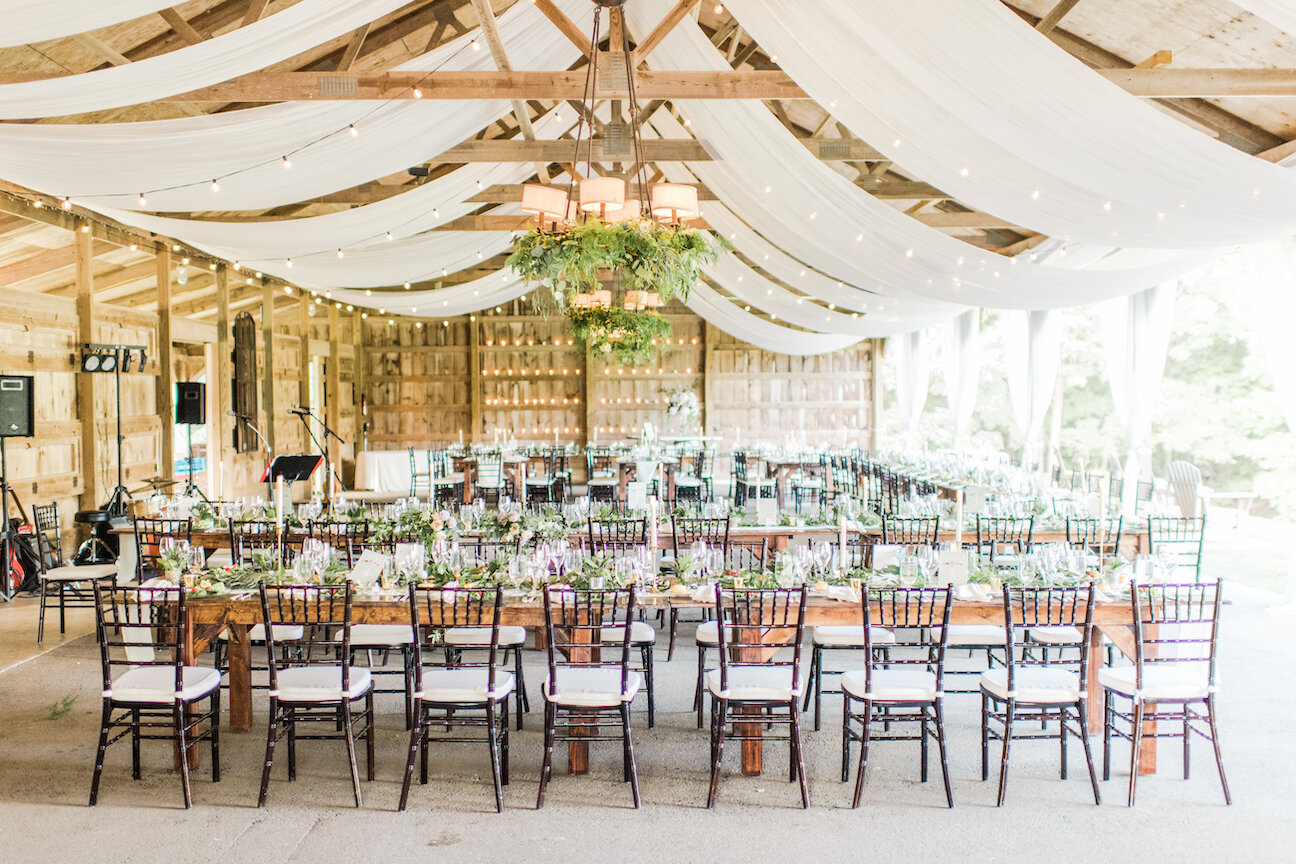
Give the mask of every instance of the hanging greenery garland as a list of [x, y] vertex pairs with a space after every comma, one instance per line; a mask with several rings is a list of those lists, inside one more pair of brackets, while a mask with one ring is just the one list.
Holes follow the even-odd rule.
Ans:
[[530, 231], [517, 237], [506, 263], [528, 282], [550, 288], [560, 305], [565, 305], [575, 294], [600, 289], [600, 272], [615, 271], [629, 289], [659, 293], [663, 302], [675, 297], [686, 301], [704, 266], [715, 261], [728, 244], [721, 238], [685, 226], [664, 226], [644, 217], [608, 224], [594, 217], [556, 232]]
[[656, 343], [670, 333], [670, 324], [661, 314], [651, 311], [630, 311], [615, 307], [594, 307], [590, 308], [570, 308], [566, 313], [574, 339], [583, 346], [588, 345], [596, 358], [605, 358], [613, 354], [622, 364], [631, 365], [645, 362], [656, 348]]

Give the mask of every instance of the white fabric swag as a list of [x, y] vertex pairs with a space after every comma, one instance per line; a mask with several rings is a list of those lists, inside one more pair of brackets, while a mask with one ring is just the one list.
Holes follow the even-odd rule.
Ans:
[[928, 342], [925, 331], [917, 330], [890, 338], [888, 345], [895, 354], [897, 404], [905, 430], [907, 447], [915, 447], [919, 441], [918, 428], [927, 399], [930, 383], [930, 366], [928, 354]]
[[961, 445], [968, 433], [976, 404], [980, 370], [981, 351], [980, 338], [980, 309], [971, 309], [952, 319], [944, 358], [946, 386], [956, 448]]
[[1002, 328], [1007, 382], [1015, 427], [1025, 441], [1024, 454], [1029, 456], [1034, 446], [1041, 441], [1045, 416], [1053, 396], [1060, 359], [1060, 316], [1051, 309], [1025, 312], [1010, 311], [1002, 314]]
[[703, 284], [698, 284], [692, 290], [688, 304], [689, 308], [711, 324], [759, 348], [781, 354], [808, 356], [833, 352], [847, 347], [859, 341], [859, 337], [847, 335], [833, 335], [799, 331], [778, 325], [745, 311]]
[[[74, 75], [0, 85], [0, 117], [7, 119], [55, 117], [138, 104], [208, 86], [273, 65], [350, 32], [406, 5], [407, 0], [300, 0], [296, 4], [249, 25], [195, 44], [126, 64]], [[80, 5], [95, 6], [99, 0]]]
[[1163, 376], [1171, 331], [1177, 283], [1171, 282], [1126, 298], [1105, 303], [1099, 309], [1105, 360], [1114, 404], [1114, 414], [1121, 431], [1124, 446], [1122, 502], [1124, 510], [1132, 513], [1139, 474], [1138, 450], [1149, 443], [1158, 394]]
[[[1296, 233], [1296, 177], [1281, 167], [1246, 154], [1181, 123], [1100, 76], [1039, 33], [999, 0], [894, 3], [890, 0], [800, 0], [793, 16], [779, 0], [738, 0], [727, 5], [742, 24], [808, 94], [854, 132], [904, 168], [970, 205], [1050, 236], [1126, 246], [1197, 248], [1218, 247]], [[1005, 91], [1005, 79], [1017, 84]]]
[[[1185, 265], [1173, 259], [1120, 268], [1113, 256], [1095, 265], [1102, 277], [1065, 268], [1041, 266], [979, 250], [907, 216], [860, 189], [807, 151], [760, 102], [737, 100], [675, 100], [675, 107], [691, 120], [693, 131], [718, 161], [693, 163], [690, 167], [736, 215], [771, 242], [833, 278], [901, 298], [924, 297], [958, 304], [1013, 308], [1041, 308], [1081, 304], [1145, 289], [1181, 272]], [[696, 25], [686, 20], [669, 33], [649, 60], [658, 69], [729, 69], [727, 62]], [[662, 0], [639, 0], [625, 9], [632, 30], [640, 34], [655, 25], [670, 5]]]
[[4, 22], [0, 32], [0, 47], [10, 47], [56, 39], [113, 25], [150, 14], [175, 4], [175, 0], [48, 0], [0, 0], [0, 21]]
[[[5, 179], [54, 195], [69, 195], [77, 204], [156, 211], [256, 210], [302, 201], [382, 177], [422, 163], [485, 128], [510, 110], [505, 101], [401, 101], [382, 103], [344, 101], [324, 103], [286, 103], [217, 114], [157, 121], [109, 124], [0, 124], [0, 161]], [[516, 4], [499, 17], [499, 27], [514, 68], [536, 70], [567, 68], [580, 53], [532, 4]], [[495, 68], [488, 51], [465, 50], [475, 30], [397, 68], [408, 70], [484, 71]], [[585, 0], [557, 0], [556, 5], [580, 26], [591, 19], [593, 6]], [[209, 185], [212, 178], [220, 178], [220, 191], [213, 194]], [[291, 153], [291, 170], [285, 170], [280, 157]], [[138, 195], [148, 191], [146, 205], [139, 206]], [[354, 122], [358, 136], [354, 138], [345, 131]], [[86, 160], [86, 152], [96, 153], [96, 160]]]

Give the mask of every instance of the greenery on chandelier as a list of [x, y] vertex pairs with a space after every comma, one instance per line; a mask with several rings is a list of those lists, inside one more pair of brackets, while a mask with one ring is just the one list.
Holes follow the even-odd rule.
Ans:
[[670, 324], [661, 314], [651, 311], [630, 311], [616, 307], [573, 308], [568, 309], [566, 314], [573, 337], [582, 346], [588, 345], [596, 358], [604, 358], [611, 354], [624, 365], [633, 365], [644, 362], [650, 357], [655, 348], [657, 340], [664, 339], [670, 332]]
[[608, 223], [593, 217], [558, 231], [548, 232], [532, 230], [515, 238], [513, 251], [506, 263], [527, 281], [552, 289], [561, 306], [575, 294], [601, 289], [599, 276], [614, 271], [626, 289], [657, 292], [664, 302], [676, 297], [685, 301], [706, 264], [712, 263], [728, 245], [722, 238], [685, 226], [664, 226], [645, 218]]

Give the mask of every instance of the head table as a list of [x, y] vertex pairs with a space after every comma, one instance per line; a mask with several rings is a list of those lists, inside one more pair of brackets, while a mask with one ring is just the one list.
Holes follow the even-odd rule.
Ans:
[[[261, 612], [256, 592], [245, 592], [189, 600], [185, 663], [191, 663], [222, 630], [227, 630], [229, 669], [231, 732], [249, 731], [252, 723], [249, 628], [260, 621]], [[1088, 724], [1091, 732], [1101, 732], [1103, 718], [1098, 673], [1103, 663], [1103, 636], [1128, 656], [1133, 656], [1132, 610], [1128, 601], [1107, 601], [1094, 604], [1094, 627], [1091, 633], [1086, 691], [1092, 695], [1088, 703]], [[353, 609], [353, 623], [380, 624], [409, 624], [408, 598], [402, 593], [379, 597], [357, 596]], [[806, 626], [861, 623], [861, 604], [812, 593], [807, 603]], [[519, 593], [506, 592], [500, 624], [539, 628], [544, 626], [543, 604]], [[951, 612], [951, 624], [1004, 624], [1003, 602], [954, 601]], [[742, 766], [744, 774], [759, 775], [762, 769], [761, 725], [753, 723], [745, 732], [757, 738], [742, 743]], [[583, 773], [588, 767], [588, 743], [574, 742], [569, 745], [569, 766], [574, 773]], [[1156, 738], [1150, 735], [1143, 738], [1142, 773], [1155, 773]], [[648, 593], [640, 596], [646, 605], [667, 606], [682, 595]], [[198, 750], [192, 747], [189, 760], [196, 761]]]

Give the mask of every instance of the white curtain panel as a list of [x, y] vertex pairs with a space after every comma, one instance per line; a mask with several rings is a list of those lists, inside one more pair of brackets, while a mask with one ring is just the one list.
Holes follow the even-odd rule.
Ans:
[[927, 400], [930, 383], [930, 366], [928, 352], [928, 342], [925, 331], [918, 330], [894, 336], [888, 342], [889, 350], [894, 352], [896, 365], [897, 406], [905, 427], [906, 443], [908, 447], [916, 447], [918, 443], [918, 427]]
[[0, 0], [0, 47], [9, 47], [56, 39], [109, 26], [147, 15], [175, 4], [172, 0], [56, 0]]
[[[692, 130], [718, 160], [689, 166], [735, 214], [770, 241], [806, 263], [847, 284], [874, 286], [891, 296], [935, 299], [967, 306], [1034, 308], [1074, 305], [1145, 289], [1181, 272], [1183, 266], [1173, 261], [1120, 269], [1105, 269], [1100, 277], [1063, 268], [1046, 267], [981, 251], [914, 220], [861, 190], [821, 162], [793, 137], [761, 103], [738, 100], [675, 100], [675, 104], [692, 122]], [[697, 26], [686, 20], [665, 38], [648, 61], [659, 69], [729, 69], [728, 64]], [[640, 0], [625, 9], [631, 28], [640, 33], [653, 26], [670, 6], [663, 0]]]
[[945, 355], [945, 379], [956, 448], [962, 444], [968, 433], [976, 404], [979, 379], [981, 354], [980, 335], [980, 309], [969, 309], [951, 320]]
[[1254, 335], [1272, 382], [1281, 410], [1289, 428], [1296, 433], [1296, 339], [1293, 334], [1293, 324], [1296, 320], [1296, 242], [1289, 239], [1249, 247], [1241, 252], [1248, 273]]
[[999, 0], [962, 0], [958, 3], [802, 0], [793, 16], [777, 0], [738, 0], [728, 6], [744, 26], [816, 101], [830, 109], [846, 126], [903, 167], [972, 206], [1051, 236], [1127, 246], [1196, 248], [1228, 245], [1296, 233], [1296, 176], [1190, 128], [1101, 77], [1037, 32]]
[[1006, 376], [1015, 427], [1025, 440], [1027, 453], [1041, 441], [1044, 419], [1053, 395], [1060, 358], [1060, 317], [1054, 310], [1037, 310], [1026, 312], [1004, 312], [1001, 319], [1005, 358]]
[[381, 314], [407, 314], [421, 317], [438, 318], [467, 314], [512, 300], [528, 293], [532, 286], [528, 286], [513, 272], [505, 270], [496, 272], [472, 281], [442, 288], [422, 291], [376, 292], [369, 293], [352, 289], [334, 289], [321, 294], [328, 300], [375, 310], [382, 310]]
[[859, 337], [847, 335], [833, 335], [800, 331], [778, 325], [745, 311], [707, 286], [699, 284], [693, 288], [687, 306], [703, 319], [725, 331], [761, 349], [781, 354], [807, 356], [828, 353], [848, 347], [859, 341]]
[[1125, 509], [1132, 513], [1139, 471], [1138, 450], [1149, 443], [1157, 398], [1163, 376], [1172, 325], [1177, 283], [1170, 282], [1144, 292], [1103, 304], [1099, 310], [1105, 361], [1115, 408], [1114, 413], [1121, 432], [1125, 451], [1124, 458], [1122, 500]]
[[[77, 204], [155, 211], [193, 211], [262, 209], [302, 201], [392, 174], [427, 160], [471, 136], [509, 111], [506, 101], [397, 101], [388, 103], [344, 100], [320, 104], [288, 103], [202, 116], [147, 122], [110, 124], [0, 124], [0, 177], [54, 195], [69, 195]], [[516, 4], [499, 17], [499, 26], [515, 68], [537, 70], [567, 68], [580, 53], [532, 4]], [[464, 50], [475, 33], [468, 33], [398, 68], [408, 70], [485, 71], [495, 68], [488, 51]], [[584, 0], [557, 0], [557, 5], [580, 26], [591, 19], [593, 6]], [[208, 183], [219, 177], [221, 190], [213, 194]], [[280, 159], [291, 153], [291, 170], [285, 170]], [[354, 122], [359, 134], [354, 138], [345, 130]], [[144, 207], [136, 199], [144, 191], [149, 193]]]
[[[74, 75], [0, 85], [0, 118], [9, 119], [54, 117], [138, 104], [208, 86], [273, 65], [350, 32], [406, 5], [407, 0], [300, 0], [296, 4], [252, 24], [195, 44], [126, 64]], [[98, 0], [83, 5], [95, 5]]]

